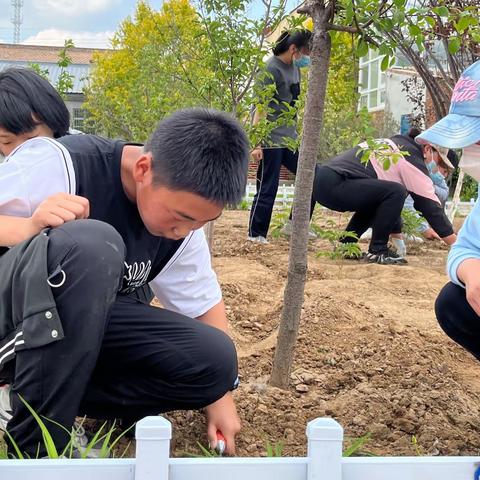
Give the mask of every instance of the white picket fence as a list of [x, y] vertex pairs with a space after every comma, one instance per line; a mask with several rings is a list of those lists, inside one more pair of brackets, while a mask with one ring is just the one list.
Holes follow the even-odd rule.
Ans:
[[[294, 185], [281, 184], [278, 189], [274, 204], [276, 208], [287, 207], [293, 202], [294, 190]], [[457, 213], [464, 216], [469, 214], [475, 203], [475, 199], [470, 199], [472, 200], [460, 202], [457, 206]], [[256, 186], [252, 183], [248, 183], [246, 189], [245, 199], [249, 205], [252, 203], [256, 190]], [[449, 211], [451, 201], [447, 201], [446, 206], [446, 210]]]
[[136, 429], [136, 459], [66, 460], [0, 460], [0, 480], [7, 480], [285, 480], [478, 480], [480, 457], [394, 457], [342, 458], [343, 430], [337, 422], [329, 418], [320, 418], [312, 421], [307, 425], [308, 457], [297, 458], [170, 458], [171, 423], [161, 417], [147, 417], [138, 423]]

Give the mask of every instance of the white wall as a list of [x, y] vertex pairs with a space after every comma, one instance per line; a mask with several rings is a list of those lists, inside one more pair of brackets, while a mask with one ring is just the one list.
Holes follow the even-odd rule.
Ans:
[[[409, 102], [406, 97], [406, 93], [402, 90], [404, 87], [401, 82], [406, 79], [412, 77], [414, 74], [408, 71], [397, 69], [391, 69], [386, 72], [386, 92], [385, 111], [389, 111], [392, 115], [395, 121], [400, 124], [401, 116], [405, 114], [417, 113], [419, 112], [414, 112], [414, 105]], [[422, 81], [423, 100], [423, 104], [425, 101], [425, 96], [426, 90]]]

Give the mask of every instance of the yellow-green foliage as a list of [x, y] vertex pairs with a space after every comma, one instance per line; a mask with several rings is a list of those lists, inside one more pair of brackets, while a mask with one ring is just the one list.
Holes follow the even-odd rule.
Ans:
[[95, 66], [88, 89], [86, 107], [90, 113], [90, 119], [100, 132], [113, 137], [118, 136], [129, 140], [144, 141], [160, 119], [170, 112], [179, 108], [196, 105], [199, 101], [189, 88], [189, 83], [195, 85], [196, 79], [207, 75], [195, 65], [195, 55], [201, 52], [202, 44], [201, 28], [195, 11], [188, 0], [171, 0], [165, 2], [160, 11], [156, 11], [143, 1], [139, 2], [133, 18], [126, 18], [112, 40], [113, 52], [97, 53], [94, 59]]
[[369, 114], [365, 110], [357, 111], [358, 100], [357, 86], [358, 70], [358, 61], [354, 55], [351, 35], [343, 32], [331, 32], [332, 40], [332, 51], [325, 104], [324, 123], [321, 137], [319, 158], [322, 162], [339, 153], [352, 147], [355, 143], [363, 140], [372, 134]]

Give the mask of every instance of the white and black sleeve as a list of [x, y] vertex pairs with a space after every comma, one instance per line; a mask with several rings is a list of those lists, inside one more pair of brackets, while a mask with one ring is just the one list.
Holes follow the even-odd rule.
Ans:
[[221, 301], [222, 293], [215, 273], [212, 268], [210, 254], [203, 230], [195, 231], [186, 238], [177, 252], [161, 272], [149, 285], [163, 306], [168, 309], [193, 318], [201, 316]]

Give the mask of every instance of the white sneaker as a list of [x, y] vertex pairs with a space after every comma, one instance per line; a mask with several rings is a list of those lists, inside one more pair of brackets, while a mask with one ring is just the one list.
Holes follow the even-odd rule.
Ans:
[[395, 238], [391, 238], [392, 245], [394, 249], [395, 249], [399, 256], [404, 257], [406, 257], [407, 251], [406, 245], [404, 240], [399, 238], [393, 237]]
[[421, 237], [414, 235], [407, 235], [406, 238], [407, 241], [414, 243], [424, 243], [424, 239]]
[[0, 430], [6, 431], [7, 424], [11, 420], [12, 416], [12, 409], [10, 399], [10, 394], [11, 388], [9, 384], [5, 384], [0, 386]]
[[361, 235], [360, 239], [363, 240], [371, 240], [372, 236], [372, 230], [373, 229], [369, 228]]
[[264, 244], [268, 244], [269, 243], [267, 239], [266, 238], [262, 236], [257, 236], [253, 237], [248, 235], [247, 240], [256, 243]]
[[[292, 234], [292, 224], [291, 220], [287, 220], [287, 221], [280, 231], [281, 234], [285, 236], [290, 237]], [[317, 235], [314, 233], [312, 229], [309, 229], [308, 234], [308, 238], [311, 239], [316, 239]]]

